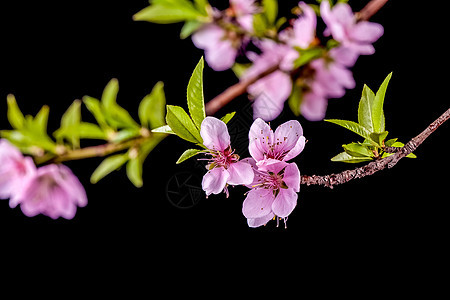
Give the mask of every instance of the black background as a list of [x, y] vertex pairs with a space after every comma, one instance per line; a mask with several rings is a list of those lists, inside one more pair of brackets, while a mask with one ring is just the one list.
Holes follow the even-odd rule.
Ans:
[[[126, 178], [124, 169], [112, 174], [95, 185], [89, 184], [89, 176], [101, 160], [96, 158], [67, 164], [80, 179], [88, 193], [88, 206], [79, 209], [74, 220], [53, 220], [42, 215], [31, 218], [24, 216], [19, 208], [10, 209], [6, 200], [0, 202], [0, 230], [22, 236], [32, 232], [35, 237], [48, 236], [55, 240], [66, 239], [80, 244], [89, 239], [110, 239], [118, 246], [151, 249], [168, 241], [174, 242], [181, 255], [186, 248], [210, 251], [211, 241], [221, 241], [217, 246], [234, 245], [242, 235], [267, 244], [291, 242], [298, 249], [318, 249], [324, 257], [333, 257], [338, 261], [353, 261], [361, 259], [383, 267], [386, 260], [395, 261], [390, 267], [412, 271], [419, 266], [429, 267], [438, 264], [449, 249], [446, 242], [448, 235], [448, 148], [449, 126], [448, 122], [431, 135], [416, 152], [418, 159], [403, 159], [393, 168], [359, 180], [355, 180], [331, 190], [322, 187], [302, 186], [297, 207], [289, 218], [287, 231], [283, 226], [276, 228], [274, 222], [257, 229], [248, 228], [241, 211], [245, 188], [232, 188], [229, 200], [222, 195], [203, 198], [191, 209], [179, 209], [172, 205], [166, 198], [166, 184], [176, 172], [194, 172], [200, 179], [204, 172], [192, 161], [175, 166], [176, 158], [191, 145], [173, 137], [166, 138], [150, 155], [144, 167], [144, 187], [137, 189]], [[139, 101], [149, 92], [157, 81], [163, 80], [168, 104], [186, 106], [185, 91], [190, 75], [203, 52], [195, 48], [189, 39], [179, 40], [180, 24], [161, 25], [132, 21], [132, 15], [149, 4], [146, 0], [113, 2], [80, 0], [73, 2], [2, 1], [0, 5], [0, 26], [2, 34], [0, 67], [0, 128], [9, 128], [6, 118], [6, 94], [13, 93], [25, 114], [35, 114], [44, 103], [50, 106], [49, 132], [58, 129], [60, 117], [73, 100], [88, 95], [98, 98], [110, 78], [118, 78], [120, 86], [118, 103], [128, 109], [136, 119]], [[329, 100], [327, 118], [357, 119], [357, 106], [364, 82], [375, 91], [388, 73], [394, 71], [385, 100], [386, 127], [391, 138], [396, 137], [405, 143], [418, 134], [448, 108], [448, 49], [443, 12], [408, 1], [390, 1], [371, 20], [384, 25], [385, 33], [375, 45], [375, 55], [361, 57], [353, 69], [357, 87], [342, 98]], [[341, 145], [355, 140], [359, 137], [337, 126], [323, 122], [310, 122], [300, 117], [308, 143], [303, 153], [295, 159], [302, 174], [328, 174], [356, 166], [330, 162], [330, 158], [342, 150]], [[231, 71], [215, 72], [206, 66], [204, 73], [205, 97], [211, 99], [237, 80]], [[236, 118], [250, 126], [245, 114], [249, 107], [246, 96], [241, 96], [217, 115], [237, 110]], [[287, 110], [272, 123], [272, 128], [295, 117]], [[281, 11], [287, 14], [297, 1], [284, 1]], [[355, 11], [363, 7], [366, 1], [349, 1]], [[87, 110], [83, 107], [83, 120], [93, 121]], [[194, 241], [206, 241], [210, 248], [202, 248]], [[237, 152], [245, 156], [246, 148], [239, 148]], [[239, 130], [234, 128], [230, 133], [235, 136]], [[250, 251], [240, 244], [239, 250]], [[188, 239], [188, 244], [177, 242]]]

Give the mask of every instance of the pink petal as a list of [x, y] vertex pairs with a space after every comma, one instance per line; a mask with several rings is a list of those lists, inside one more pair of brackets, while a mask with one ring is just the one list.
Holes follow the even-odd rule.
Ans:
[[303, 130], [301, 124], [296, 120], [290, 120], [278, 126], [275, 132], [274, 137], [274, 152], [279, 153], [288, 152], [294, 148], [298, 140], [303, 134]]
[[365, 21], [361, 21], [354, 25], [349, 33], [350, 38], [361, 43], [372, 43], [376, 41], [383, 35], [384, 31], [383, 26], [377, 23], [369, 22]]
[[210, 67], [216, 71], [223, 71], [228, 69], [233, 66], [237, 55], [237, 49], [232, 46], [231, 41], [227, 40], [222, 40], [217, 43], [215, 47], [210, 47], [205, 50], [205, 59]]
[[227, 182], [231, 185], [247, 185], [253, 182], [254, 177], [254, 173], [251, 165], [243, 161], [238, 161], [240, 162], [232, 163], [227, 170], [229, 172], [230, 176]]
[[330, 55], [334, 60], [335, 62], [347, 67], [353, 67], [356, 62], [359, 56], [359, 53], [353, 49], [348, 47], [340, 46], [330, 50]]
[[317, 95], [313, 93], [308, 93], [303, 96], [303, 100], [300, 106], [300, 110], [302, 114], [307, 120], [312, 121], [319, 121], [324, 119], [328, 102], [324, 97]]
[[291, 163], [285, 168], [284, 173], [283, 180], [289, 188], [292, 188], [297, 194], [300, 190], [300, 172], [296, 163]]
[[252, 228], [255, 228], [264, 225], [268, 222], [275, 217], [274, 213], [272, 212], [267, 215], [260, 218], [248, 219], [247, 220], [248, 226]]
[[301, 1], [298, 6], [302, 9], [303, 13], [294, 23], [293, 27], [294, 33], [294, 39], [291, 45], [298, 46], [302, 48], [307, 48], [315, 38], [316, 22], [316, 15], [313, 9], [308, 5]]
[[218, 167], [211, 170], [206, 173], [203, 178], [202, 183], [202, 187], [208, 196], [211, 194], [219, 194], [224, 188], [230, 176], [229, 172], [222, 167]]
[[355, 22], [355, 18], [353, 12], [349, 4], [343, 3], [337, 3], [333, 8], [331, 12], [335, 21], [345, 26], [352, 26]]
[[264, 153], [268, 152], [273, 141], [274, 134], [269, 125], [261, 119], [257, 118], [253, 123], [249, 131], [249, 151], [251, 156], [257, 161], [264, 159]]
[[230, 138], [226, 124], [222, 121], [216, 118], [212, 117], [206, 117], [202, 122], [201, 127], [200, 134], [203, 140], [203, 144], [210, 150], [222, 151], [230, 146]]
[[288, 161], [294, 158], [302, 152], [305, 146], [306, 140], [304, 136], [301, 136], [298, 140], [296, 144], [293, 149], [289, 151], [287, 155], [285, 156], [284, 161]]
[[266, 216], [272, 212], [271, 208], [274, 198], [273, 191], [270, 189], [264, 189], [261, 188], [257, 189], [253, 189], [249, 191], [246, 198], [243, 203], [242, 211], [245, 217], [248, 219], [260, 218]]
[[217, 43], [220, 41], [225, 34], [225, 31], [221, 27], [212, 24], [208, 24], [203, 27], [197, 31], [192, 35], [192, 40], [194, 44], [197, 48], [204, 49], [215, 48]]
[[272, 205], [272, 210], [276, 216], [283, 218], [288, 217], [295, 207], [297, 203], [298, 194], [293, 190], [294, 189], [289, 188], [287, 189], [280, 189], [280, 190]]

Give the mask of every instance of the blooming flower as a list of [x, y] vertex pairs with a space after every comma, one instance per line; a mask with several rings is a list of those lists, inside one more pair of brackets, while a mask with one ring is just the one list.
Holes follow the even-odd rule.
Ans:
[[382, 36], [384, 31], [382, 25], [376, 23], [365, 21], [361, 21], [357, 22], [350, 6], [344, 3], [338, 3], [331, 9], [328, 1], [322, 1], [320, 8], [321, 15], [328, 28], [323, 32], [327, 36], [331, 34], [333, 38], [341, 43], [343, 47], [347, 48], [357, 54], [369, 55], [374, 53], [375, 49], [371, 44], [377, 40]]
[[256, 119], [250, 128], [249, 137], [249, 151], [251, 155], [256, 162], [256, 165], [261, 168], [264, 168], [269, 165], [278, 163], [280, 161], [289, 161], [295, 157], [303, 151], [305, 144], [305, 138], [303, 135], [303, 130], [299, 122], [295, 120], [291, 120], [282, 124], [273, 132], [269, 125], [261, 119]]
[[240, 26], [244, 29], [249, 32], [253, 32], [253, 14], [257, 13], [258, 8], [255, 4], [255, 0], [230, 0], [230, 5], [231, 15], [233, 15]]
[[24, 157], [20, 151], [12, 145], [6, 139], [1, 139], [0, 142], [0, 199], [7, 199], [13, 196], [17, 191], [21, 190], [26, 179], [34, 174], [36, 170], [36, 168], [31, 157]]
[[300, 173], [296, 163], [287, 163], [281, 160], [269, 165], [263, 170], [259, 169], [252, 157], [245, 160], [253, 167], [255, 176], [253, 182], [248, 186], [252, 189], [248, 193], [246, 198], [243, 203], [242, 211], [247, 220], [249, 227], [258, 227], [265, 224], [272, 219], [277, 217], [284, 219], [285, 225], [288, 217], [294, 209], [297, 203], [298, 193], [300, 190]]
[[202, 27], [192, 35], [192, 41], [196, 47], [205, 50], [205, 59], [211, 68], [217, 71], [222, 71], [228, 69], [233, 65], [239, 49], [241, 42], [240, 40], [234, 32], [228, 32], [219, 26], [214, 24], [207, 24]]
[[84, 207], [87, 203], [87, 197], [84, 189], [78, 179], [67, 166], [52, 164], [38, 168], [34, 175], [24, 182], [21, 190], [11, 198], [10, 205], [12, 208], [20, 204], [21, 209], [24, 214], [31, 217], [41, 213], [54, 219], [61, 217], [68, 219], [72, 219], [75, 215], [77, 206]]
[[206, 117], [201, 124], [200, 134], [203, 140], [203, 144], [210, 150], [205, 153], [211, 156], [207, 167], [209, 171], [204, 176], [202, 182], [202, 187], [208, 196], [211, 194], [218, 194], [224, 189], [228, 197], [227, 185], [246, 185], [252, 182], [254, 175], [251, 166], [247, 163], [239, 160], [239, 156], [235, 154], [230, 145], [230, 138], [226, 124], [222, 121], [213, 117]]

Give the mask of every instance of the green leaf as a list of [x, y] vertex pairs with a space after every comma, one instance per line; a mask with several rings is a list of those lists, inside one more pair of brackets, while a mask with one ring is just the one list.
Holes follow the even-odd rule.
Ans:
[[335, 119], [325, 119], [325, 121], [339, 125], [367, 139], [371, 140], [370, 133], [366, 128], [359, 124], [355, 122], [351, 121]]
[[87, 108], [92, 114], [101, 128], [106, 129], [110, 127], [107, 124], [102, 105], [98, 99], [88, 96], [83, 96], [83, 101]]
[[263, 9], [264, 7], [264, 12], [266, 16], [269, 23], [270, 24], [274, 24], [276, 20], [278, 13], [278, 1], [276, 0], [263, 0], [262, 3]]
[[179, 164], [192, 157], [196, 155], [202, 151], [203, 150], [193, 149], [188, 149], [183, 153], [177, 161], [176, 164]]
[[17, 129], [21, 129], [24, 126], [25, 118], [18, 106], [15, 98], [14, 95], [10, 94], [7, 97], [7, 106], [8, 104], [7, 116], [8, 120], [13, 128]]
[[373, 157], [374, 155], [374, 153], [365, 146], [362, 145], [357, 143], [349, 143], [351, 144], [342, 145], [342, 146], [347, 154], [354, 157]]
[[313, 48], [303, 49], [296, 47], [296, 49], [299, 53], [299, 57], [294, 61], [294, 68], [298, 68], [323, 55], [324, 51], [321, 47]]
[[49, 113], [49, 107], [46, 105], [44, 105], [38, 113], [34, 119], [33, 123], [34, 127], [35, 130], [41, 134], [43, 134], [47, 135], [47, 128]]
[[183, 26], [180, 33], [180, 37], [181, 39], [185, 39], [191, 35], [194, 32], [201, 27], [204, 23], [194, 20], [189, 20], [191, 21], [186, 21]]
[[[61, 124], [60, 128], [64, 129], [70, 127], [78, 127], [81, 121], [81, 100], [75, 100], [69, 107], [63, 115], [61, 119]], [[80, 148], [80, 136], [76, 130], [72, 130], [69, 134], [64, 135], [74, 148]]]
[[111, 141], [115, 143], [119, 143], [136, 137], [140, 136], [140, 129], [134, 128], [130, 128], [132, 129], [123, 129], [116, 133], [115, 134]]
[[383, 146], [383, 143], [388, 134], [388, 131], [384, 131], [380, 133], [376, 133], [376, 132], [370, 134], [371, 140], [372, 140], [377, 143], [380, 147]]
[[159, 127], [152, 130], [150, 131], [153, 133], [159, 133], [172, 134], [176, 135], [176, 133], [172, 131], [172, 130], [169, 125], [166, 125]]
[[126, 166], [126, 173], [129, 180], [138, 188], [142, 187], [143, 185], [142, 175], [143, 167], [143, 162], [137, 158], [133, 158], [128, 161], [128, 162]]
[[372, 118], [372, 108], [375, 97], [375, 95], [371, 89], [366, 85], [364, 85], [360, 102], [359, 101], [358, 112], [358, 123], [364, 127], [370, 132], [374, 132], [374, 128]]
[[54, 132], [53, 135], [58, 139], [67, 138], [76, 135], [80, 138], [87, 139], [96, 139], [107, 140], [107, 136], [105, 132], [101, 128], [95, 124], [84, 122], [80, 122], [82, 123], [71, 125], [72, 126], [63, 127]]
[[128, 161], [129, 157], [128, 154], [117, 154], [106, 158], [102, 162], [96, 169], [93, 173], [90, 179], [91, 183], [94, 184], [96, 183], [107, 175], [114, 171], [118, 169], [124, 164]]
[[293, 89], [288, 99], [288, 104], [291, 110], [294, 114], [295, 116], [299, 116], [300, 114], [300, 106], [303, 98], [302, 97], [302, 87], [295, 83], [293, 85]]
[[357, 163], [370, 161], [373, 159], [366, 157], [358, 157], [352, 156], [345, 152], [342, 152], [332, 158], [331, 161], [336, 162], [355, 163]]
[[187, 102], [190, 115], [196, 126], [200, 131], [202, 121], [206, 118], [203, 91], [203, 76], [204, 60], [202, 56], [194, 70], [188, 84], [187, 91]]
[[390, 139], [386, 141], [385, 142], [385, 146], [387, 147], [391, 147], [395, 144], [398, 139], [399, 138], [392, 138], [394, 139]]
[[226, 124], [233, 118], [236, 112], [233, 112], [229, 113], [224, 116], [219, 120], [223, 121]]
[[162, 24], [167, 24], [181, 22], [189, 20], [194, 20], [199, 18], [203, 16], [203, 14], [197, 10], [195, 8], [191, 2], [186, 0], [167, 0], [161, 1], [153, 1], [153, 4], [143, 9], [134, 15], [133, 18], [136, 21], [145, 21]]
[[149, 128], [156, 128], [165, 125], [165, 109], [166, 101], [164, 91], [164, 83], [160, 81], [161, 82], [156, 83], [152, 90], [150, 94], [145, 97], [141, 102], [139, 106], [138, 112], [140, 121], [142, 126]]
[[191, 119], [183, 108], [178, 106], [167, 105], [167, 110], [166, 121], [172, 130], [174, 132], [181, 138], [193, 143], [204, 143], [200, 135], [199, 131]]
[[232, 70], [236, 76], [237, 77], [239, 78], [245, 73], [248, 68], [252, 66], [252, 65], [250, 62], [249, 64], [235, 63], [232, 68]]
[[128, 111], [123, 108], [117, 104], [116, 100], [119, 88], [117, 79], [112, 79], [107, 85], [104, 90], [101, 99], [101, 103], [103, 107], [106, 119], [106, 120], [112, 127], [117, 128], [138, 128], [140, 127], [133, 119], [128, 112]]
[[385, 95], [387, 87], [392, 75], [392, 72], [388, 74], [388, 75], [383, 82], [377, 92], [374, 99], [372, 109], [372, 116], [373, 126], [374, 132], [381, 132], [385, 130], [385, 121], [383, 109]]
[[261, 13], [259, 14], [255, 14], [253, 17], [253, 27], [255, 36], [259, 37], [263, 37], [266, 31], [268, 26], [267, 21], [265, 14]]

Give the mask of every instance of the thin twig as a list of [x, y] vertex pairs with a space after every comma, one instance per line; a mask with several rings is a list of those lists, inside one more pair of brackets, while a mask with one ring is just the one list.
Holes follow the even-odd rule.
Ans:
[[389, 0], [371, 0], [362, 10], [355, 14], [357, 20], [360, 21], [367, 21], [384, 6], [388, 1]]
[[399, 160], [416, 150], [416, 148], [422, 144], [425, 139], [447, 120], [450, 119], [450, 108], [432, 123], [420, 134], [409, 141], [404, 147], [398, 148], [399, 149], [395, 154], [379, 160], [374, 161], [364, 166], [351, 170], [347, 170], [340, 173], [321, 176], [313, 175], [305, 175], [301, 176], [301, 184], [312, 185], [322, 185], [331, 188], [336, 185], [345, 183], [353, 179], [360, 178], [371, 175], [386, 168], [391, 168], [396, 165]]

